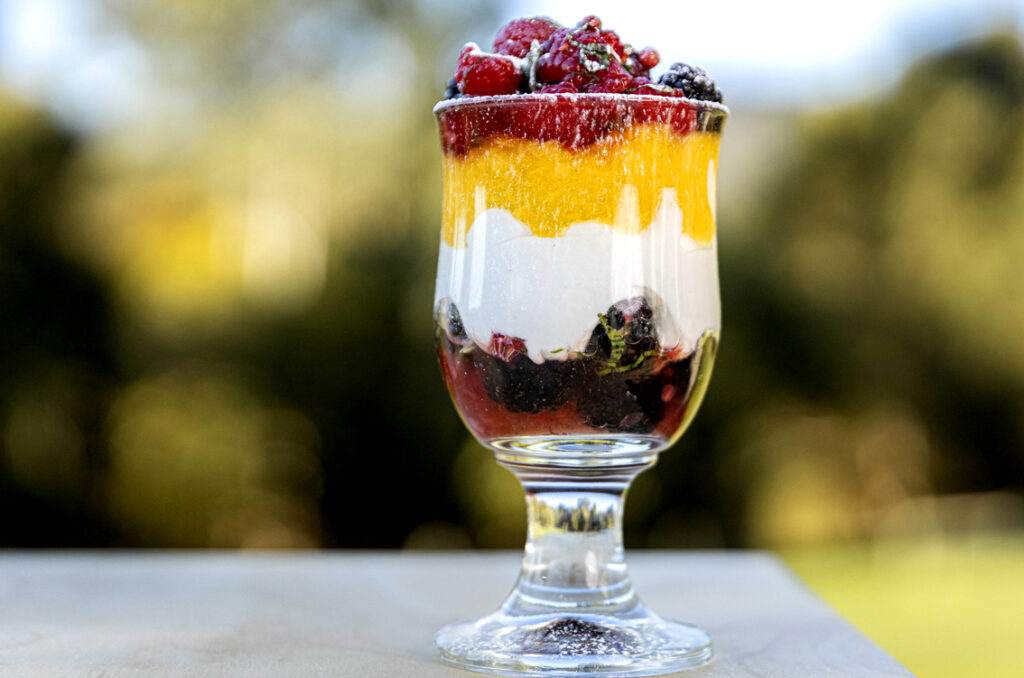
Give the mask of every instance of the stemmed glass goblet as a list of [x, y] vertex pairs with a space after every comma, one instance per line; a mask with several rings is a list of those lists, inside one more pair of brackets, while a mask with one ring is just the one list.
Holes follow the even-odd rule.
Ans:
[[496, 613], [441, 629], [435, 642], [441, 659], [465, 668], [496, 673], [649, 675], [700, 666], [714, 654], [709, 636], [696, 627], [660, 618], [641, 603], [629, 578], [624, 557], [621, 524], [624, 495], [632, 480], [680, 437], [697, 410], [709, 380], [720, 328], [715, 217], [715, 184], [720, 134], [727, 111], [722, 105], [676, 97], [588, 94], [529, 94], [448, 100], [436, 106], [443, 150], [444, 208], [435, 303], [435, 335], [444, 381], [467, 428], [522, 482], [528, 506], [528, 535], [520, 577]]

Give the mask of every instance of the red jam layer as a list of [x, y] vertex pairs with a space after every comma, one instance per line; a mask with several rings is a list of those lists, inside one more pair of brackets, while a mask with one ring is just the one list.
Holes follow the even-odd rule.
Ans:
[[569, 151], [586, 148], [611, 135], [639, 124], [658, 123], [667, 125], [680, 135], [696, 131], [720, 132], [727, 110], [723, 105], [686, 99], [643, 95], [573, 94], [523, 94], [500, 96], [465, 98], [441, 102], [434, 109], [439, 121], [442, 148], [445, 154], [461, 156], [495, 136], [544, 142], [556, 141]]

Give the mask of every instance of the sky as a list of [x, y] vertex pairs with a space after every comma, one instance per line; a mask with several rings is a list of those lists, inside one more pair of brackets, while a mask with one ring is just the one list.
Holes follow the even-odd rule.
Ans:
[[135, 45], [108, 32], [97, 34], [95, 17], [89, 2], [82, 0], [0, 0], [0, 88], [8, 89], [26, 99], [48, 105], [73, 125], [81, 127], [110, 126], [138, 114], [144, 114], [148, 102], [159, 98], [144, 58]]
[[[793, 109], [827, 106], [879, 92], [894, 84], [911, 61], [927, 51], [946, 47], [1002, 26], [1021, 32], [1024, 25], [1024, 0], [860, 0], [856, 3], [839, 3], [816, 0], [719, 0], [715, 2], [574, 0], [506, 0], [504, 18], [544, 14], [564, 23], [573, 23], [588, 14], [597, 14], [627, 41], [638, 46], [653, 45], [662, 53], [663, 64], [681, 61], [703, 66], [717, 79], [732, 106]], [[79, 127], [112, 126], [129, 117], [143, 115], [161, 96], [142, 54], [129, 40], [96, 31], [90, 2], [79, 0], [0, 0], [0, 85], [28, 99], [42, 102]]]

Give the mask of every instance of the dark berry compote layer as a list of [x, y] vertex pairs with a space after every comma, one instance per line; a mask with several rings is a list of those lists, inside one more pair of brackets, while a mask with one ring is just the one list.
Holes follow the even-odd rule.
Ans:
[[468, 337], [458, 309], [449, 299], [440, 301], [435, 316], [436, 342], [441, 369], [450, 394], [469, 429], [484, 442], [510, 438], [589, 437], [611, 434], [645, 435], [667, 444], [680, 435], [701, 402], [717, 346], [717, 335], [709, 330], [691, 351], [660, 346], [651, 307], [643, 297], [632, 297], [595, 314], [596, 322], [585, 352], [553, 356], [538, 363], [529, 357], [524, 339], [494, 333], [486, 347]]

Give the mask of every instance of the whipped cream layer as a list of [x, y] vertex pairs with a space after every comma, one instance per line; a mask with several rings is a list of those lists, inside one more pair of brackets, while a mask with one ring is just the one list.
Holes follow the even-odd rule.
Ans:
[[539, 237], [504, 209], [488, 209], [480, 212], [466, 234], [466, 247], [454, 248], [441, 239], [435, 304], [448, 297], [458, 307], [465, 330], [474, 341], [486, 347], [495, 333], [524, 339], [530, 358], [537, 362], [547, 359], [566, 359], [585, 349], [600, 314], [616, 302], [636, 296], [645, 296], [653, 310], [659, 341], [665, 349], [693, 350], [703, 332], [720, 328], [720, 315], [716, 237], [706, 244], [696, 242], [683, 232], [684, 215], [671, 188], [665, 190], [651, 225], [637, 232], [622, 232], [599, 222], [574, 223], [557, 237]]

